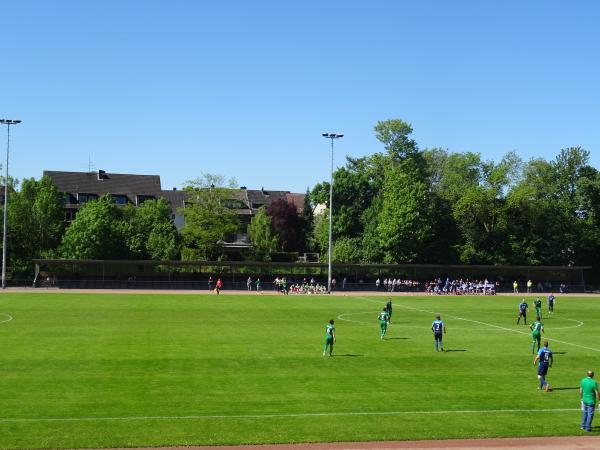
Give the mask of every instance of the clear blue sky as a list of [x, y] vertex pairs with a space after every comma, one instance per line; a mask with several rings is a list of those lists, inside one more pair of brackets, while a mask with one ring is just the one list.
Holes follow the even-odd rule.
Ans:
[[[485, 158], [498, 160], [506, 151], [515, 150], [526, 160], [533, 157], [554, 158], [560, 148], [579, 145], [592, 151], [592, 165], [600, 168], [600, 1], [296, 1], [37, 1], [25, 0], [5, 3], [0, 10], [0, 117], [23, 119], [12, 135], [11, 174], [17, 177], [40, 177], [43, 170], [87, 171], [89, 156], [95, 168], [116, 173], [160, 174], [165, 189], [180, 185], [204, 172], [223, 174], [250, 188], [283, 189], [300, 192], [329, 176], [329, 143], [320, 134], [330, 130], [347, 136], [336, 144], [335, 166], [343, 165], [345, 154], [359, 156], [382, 150], [372, 133], [376, 121], [400, 117], [413, 125], [420, 148], [439, 146], [455, 151], [479, 151]], [[0, 133], [1, 154], [4, 159], [5, 129]]]

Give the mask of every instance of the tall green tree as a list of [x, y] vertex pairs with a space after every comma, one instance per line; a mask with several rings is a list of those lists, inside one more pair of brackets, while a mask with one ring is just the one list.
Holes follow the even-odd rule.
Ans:
[[519, 179], [522, 162], [514, 152], [508, 152], [499, 163], [488, 161], [482, 164], [481, 171], [481, 178], [478, 185], [466, 186], [462, 194], [453, 205], [453, 213], [457, 226], [461, 233], [461, 241], [458, 245], [461, 262], [469, 264], [505, 264], [509, 262], [510, 252], [508, 245], [508, 220], [506, 196]]
[[250, 241], [253, 247], [252, 251], [252, 255], [255, 260], [262, 261], [270, 261], [272, 252], [276, 251], [278, 247], [278, 241], [277, 237], [273, 232], [271, 226], [271, 219], [266, 212], [266, 209], [263, 205], [252, 219], [247, 229]]
[[413, 128], [399, 118], [376, 123], [375, 136], [385, 147], [387, 154], [386, 163], [383, 175], [383, 184], [381, 192], [381, 207], [377, 221], [377, 232], [383, 256], [383, 263], [415, 262], [427, 258], [429, 243], [434, 240], [432, 232], [436, 216], [432, 210], [432, 200], [428, 182], [427, 161], [415, 142], [410, 136]]
[[166, 260], [175, 259], [179, 253], [178, 233], [171, 219], [171, 208], [167, 200], [163, 198], [155, 200], [147, 200], [138, 207], [128, 206], [123, 209], [124, 215], [123, 232], [131, 257], [137, 259], [155, 259]]
[[376, 138], [384, 145], [388, 157], [393, 161], [397, 161], [409, 158], [421, 157], [417, 144], [410, 136], [413, 131], [412, 126], [406, 122], [400, 119], [389, 119], [391, 120], [379, 121], [374, 128]]
[[315, 251], [319, 252], [321, 261], [326, 261], [328, 253], [328, 239], [329, 217], [329, 210], [326, 209], [315, 217], [314, 226], [311, 238], [311, 246]]
[[377, 231], [382, 251], [383, 251], [383, 263], [413, 263], [426, 258], [427, 243], [432, 239], [432, 223], [434, 219], [428, 187], [424, 182], [415, 176], [415, 169], [411, 160], [407, 160], [400, 162], [391, 162], [385, 172], [385, 178], [383, 190], [381, 196], [382, 206], [378, 219]]
[[222, 175], [203, 174], [200, 178], [188, 182], [184, 189], [189, 193], [188, 203], [183, 210], [185, 222], [182, 232], [182, 258], [188, 260], [198, 259], [211, 260], [216, 260], [224, 256], [219, 241], [223, 241], [240, 229], [240, 222], [235, 211], [227, 206], [236, 190], [235, 181], [231, 180], [227, 185]]
[[96, 200], [88, 202], [81, 207], [72, 223], [66, 230], [60, 249], [61, 254], [66, 258], [79, 259], [114, 259], [129, 258], [129, 253], [123, 233], [122, 218], [122, 212], [108, 194]]
[[8, 208], [8, 231], [9, 239], [7, 251], [10, 269], [13, 275], [19, 277], [31, 275], [33, 268], [31, 259], [51, 255], [59, 244], [64, 230], [63, 222], [64, 216], [61, 196], [49, 178], [45, 177], [38, 181], [32, 178], [23, 180], [19, 190], [10, 189]]
[[310, 241], [310, 237], [312, 234], [314, 226], [314, 219], [313, 206], [311, 200], [310, 191], [308, 188], [304, 197], [303, 205], [300, 217], [301, 218], [302, 226], [303, 241], [301, 250], [307, 251], [311, 251]]

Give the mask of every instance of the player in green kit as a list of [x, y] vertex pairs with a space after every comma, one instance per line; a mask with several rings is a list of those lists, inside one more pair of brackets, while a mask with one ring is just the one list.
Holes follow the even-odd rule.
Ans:
[[536, 315], [538, 318], [538, 320], [542, 318], [542, 303], [539, 297], [535, 299], [534, 304]]
[[333, 346], [336, 341], [335, 329], [334, 325], [334, 321], [332, 318], [326, 326], [325, 346], [324, 347], [323, 356], [325, 356], [327, 352], [327, 348], [329, 347], [329, 356], [332, 356]]
[[392, 315], [392, 310], [393, 306], [392, 305], [392, 301], [391, 297], [389, 297], [387, 302], [386, 305], [387, 312], [389, 317], [388, 318], [388, 325], [390, 324]]
[[381, 338], [383, 341], [385, 334], [386, 334], [389, 321], [389, 315], [385, 306], [378, 317], [380, 324], [381, 334]]
[[535, 345], [537, 341], [537, 351], [539, 352], [541, 344], [541, 335], [544, 331], [543, 322], [542, 324], [539, 314], [535, 321], [529, 326], [532, 331], [532, 354], [536, 353], [535, 349]]

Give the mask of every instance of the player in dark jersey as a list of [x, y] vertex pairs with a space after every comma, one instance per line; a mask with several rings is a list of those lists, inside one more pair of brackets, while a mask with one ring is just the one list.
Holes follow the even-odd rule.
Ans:
[[521, 303], [519, 304], [518, 311], [518, 315], [517, 324], [519, 324], [520, 320], [521, 316], [522, 318], [523, 316], [525, 325], [527, 324], [527, 315], [528, 305], [525, 299], [522, 299]]
[[392, 301], [391, 297], [389, 297], [387, 302], [386, 305], [387, 312], [389, 317], [388, 324], [388, 326], [391, 321], [392, 313]]
[[539, 297], [534, 300], [534, 305], [537, 317], [542, 318], [542, 302]]
[[434, 336], [436, 351], [438, 351], [438, 345], [442, 352], [444, 351], [443, 344], [443, 336], [446, 332], [445, 323], [441, 320], [440, 315], [437, 315], [436, 318], [433, 322], [431, 328], [433, 332]]
[[547, 300], [548, 310], [551, 315], [554, 311], [555, 296], [552, 292], [548, 297]]
[[551, 367], [553, 362], [553, 355], [552, 351], [548, 347], [548, 341], [544, 341], [544, 347], [540, 349], [533, 362], [534, 367], [539, 361], [537, 375], [540, 382], [539, 389], [542, 389], [547, 392], [550, 390], [550, 386], [545, 378], [547, 374], [549, 367]]

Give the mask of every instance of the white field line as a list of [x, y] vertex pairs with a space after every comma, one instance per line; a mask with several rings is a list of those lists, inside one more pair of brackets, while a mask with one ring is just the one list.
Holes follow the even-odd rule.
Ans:
[[[446, 316], [454, 319], [478, 324], [487, 326], [506, 331], [511, 332], [522, 334], [530, 336], [531, 333], [504, 327], [497, 325], [484, 322], [476, 320], [459, 317], [448, 314], [443, 314]], [[585, 349], [597, 352], [600, 352], [600, 349], [596, 348], [589, 347], [578, 344], [560, 340], [554, 338], [550, 338], [544, 337], [544, 339], [550, 341]], [[421, 312], [434, 315], [439, 313], [436, 312], [410, 307], [403, 305], [395, 305], [395, 307]], [[364, 300], [374, 303], [381, 303], [364, 297], [360, 297]], [[583, 322], [580, 323], [583, 325]]]
[[9, 322], [13, 320], [13, 317], [11, 315], [3, 313], [0, 313], [0, 316], [6, 317], [5, 318], [4, 320], [0, 320], [0, 324]]
[[[376, 318], [379, 311], [363, 311], [365, 312], [348, 313], [344, 313], [337, 316], [337, 319], [348, 322], [360, 324], [369, 325], [378, 324], [377, 318], [370, 322], [350, 319], [346, 317], [352, 316], [372, 314]], [[576, 325], [561, 327], [552, 327], [552, 330], [562, 330], [576, 328], [582, 326], [584, 322], [572, 319], [564, 318], [560, 318], [562, 319], [577, 323]], [[453, 329], [469, 330], [478, 331], [486, 330], [491, 331], [505, 331], [505, 329], [498, 329], [490, 330], [487, 326], [480, 328], [457, 328], [453, 327]], [[406, 324], [402, 323], [400, 326], [403, 328], [424, 328], [420, 325]]]
[[292, 413], [270, 414], [249, 414], [227, 415], [198, 415], [176, 416], [134, 416], [112, 417], [67, 417], [45, 418], [0, 418], [0, 423], [45, 422], [66, 422], [89, 421], [149, 421], [154, 420], [158, 421], [171, 420], [200, 420], [223, 419], [251, 419], [284, 418], [323, 417], [373, 416], [431, 415], [462, 414], [505, 414], [528, 413], [558, 413], [580, 411], [580, 408], [555, 408], [553, 409], [492, 409], [470, 410], [443, 410], [421, 411], [395, 411], [373, 412], [336, 412], [314, 413]]

